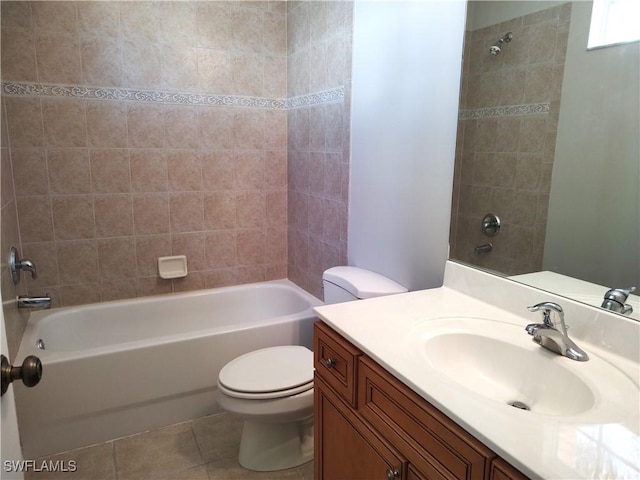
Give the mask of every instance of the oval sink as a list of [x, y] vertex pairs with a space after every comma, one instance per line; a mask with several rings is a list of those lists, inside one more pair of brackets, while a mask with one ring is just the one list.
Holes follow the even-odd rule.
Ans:
[[[558, 356], [539, 347], [533, 350], [525, 349], [503, 340], [475, 333], [458, 332], [442, 333], [427, 339], [424, 345], [424, 352], [431, 367], [466, 388], [497, 401], [540, 414], [565, 416], [578, 414], [589, 410], [595, 406], [595, 396], [587, 384], [575, 374], [559, 364]], [[527, 335], [523, 330], [520, 335]]]

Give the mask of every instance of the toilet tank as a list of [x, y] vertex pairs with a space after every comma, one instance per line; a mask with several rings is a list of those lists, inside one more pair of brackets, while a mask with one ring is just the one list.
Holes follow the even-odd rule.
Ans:
[[365, 299], [394, 294], [408, 292], [405, 287], [384, 276], [361, 268], [349, 266], [337, 266], [326, 270], [323, 274], [323, 280], [324, 300], [326, 304], [338, 303], [360, 299]]

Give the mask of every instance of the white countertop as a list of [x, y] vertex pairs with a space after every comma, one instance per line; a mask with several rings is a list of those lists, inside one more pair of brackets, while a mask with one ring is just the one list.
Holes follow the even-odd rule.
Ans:
[[[530, 477], [571, 479], [592, 478], [640, 478], [640, 393], [638, 389], [640, 340], [640, 325], [613, 314], [601, 313], [595, 310], [541, 291], [448, 262], [444, 287], [367, 300], [318, 307], [314, 310], [322, 320], [387, 369], [395, 376], [506, 460]], [[534, 344], [524, 329], [525, 324], [537, 322], [539, 318], [528, 312], [525, 307], [540, 301], [558, 301], [565, 309], [567, 323], [575, 327], [570, 335], [594, 360], [589, 368], [595, 368], [597, 362], [613, 364], [633, 382], [631, 391], [603, 393], [597, 396], [594, 411], [572, 416], [553, 416], [519, 410], [474, 392], [452, 381], [416, 356], [416, 349], [410, 346], [419, 325], [446, 317], [469, 317], [490, 319], [522, 327], [522, 348], [543, 348]], [[501, 308], [475, 298], [485, 291], [508, 293]], [[557, 361], [581, 363], [559, 356]], [[464, 351], [452, 351], [451, 355], [464, 355]], [[619, 333], [611, 337], [609, 327]], [[512, 306], [520, 304], [521, 314]], [[597, 335], [588, 330], [598, 330]]]

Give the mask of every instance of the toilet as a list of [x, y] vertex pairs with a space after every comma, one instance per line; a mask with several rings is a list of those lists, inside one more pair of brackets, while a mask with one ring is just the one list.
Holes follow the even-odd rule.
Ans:
[[[239, 463], [245, 468], [257, 471], [274, 471], [296, 467], [313, 459], [313, 352], [304, 346], [285, 345], [256, 350], [235, 358], [222, 368], [218, 377], [218, 403], [222, 409], [240, 416], [244, 421], [238, 458]], [[328, 269], [323, 275], [324, 300], [326, 304], [350, 301], [406, 292], [406, 288], [379, 274], [355, 267], [340, 266]]]

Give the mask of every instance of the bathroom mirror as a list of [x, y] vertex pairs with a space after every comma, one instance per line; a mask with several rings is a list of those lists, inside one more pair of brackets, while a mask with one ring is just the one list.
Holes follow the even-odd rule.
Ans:
[[[587, 51], [592, 2], [469, 1], [465, 42], [451, 228], [451, 258], [558, 294], [599, 306], [608, 288], [635, 287], [640, 294], [640, 100], [640, 43], [635, 42]], [[482, 220], [489, 212], [499, 216], [502, 225], [498, 235], [489, 238], [482, 231]], [[640, 308], [635, 308], [634, 317], [640, 319]]]

